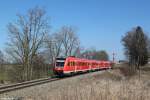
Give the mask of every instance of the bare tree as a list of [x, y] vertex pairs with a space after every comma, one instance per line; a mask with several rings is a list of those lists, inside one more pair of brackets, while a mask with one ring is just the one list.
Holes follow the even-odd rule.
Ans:
[[94, 54], [95, 56], [96, 50], [95, 48], [88, 48], [90, 49], [86, 49], [83, 53], [82, 51], [81, 58], [92, 59], [93, 59]]
[[53, 64], [56, 57], [60, 56], [60, 55], [62, 51], [62, 41], [61, 34], [57, 33], [55, 33], [49, 36], [48, 35], [46, 39], [45, 43], [46, 41], [46, 46], [49, 56], [48, 58], [50, 59], [50, 63], [52, 63]]
[[90, 48], [88, 49], [87, 49], [81, 54], [83, 58], [89, 59], [100, 60], [109, 60], [109, 57], [106, 51], [104, 50], [97, 51], [96, 49]]
[[35, 56], [34, 56], [33, 61], [34, 67], [33, 65], [34, 72], [33, 74], [34, 78], [37, 78], [35, 79], [43, 77], [50, 75], [48, 73], [49, 70], [50, 72], [49, 66], [45, 63], [45, 59], [43, 54], [41, 54], [43, 53], [39, 54]]
[[74, 54], [73, 55], [79, 58], [82, 58], [82, 52], [84, 52], [84, 48], [79, 45], [75, 48]]
[[0, 65], [1, 67], [4, 62], [4, 56], [2, 51], [0, 49]]
[[4, 66], [3, 68], [4, 60], [4, 56], [2, 51], [0, 49], [0, 73], [4, 72]]
[[48, 54], [47, 53], [45, 54], [50, 56], [46, 58], [49, 58], [50, 63], [52, 63], [53, 64], [56, 58], [57, 57], [61, 56], [65, 57], [70, 56], [78, 56], [79, 54], [79, 49], [80, 45], [79, 44], [79, 40], [76, 34], [74, 29], [72, 28], [74, 27], [63, 26], [60, 30], [60, 31], [54, 33], [54, 34], [47, 36], [46, 40], [45, 41]]
[[106, 51], [104, 50], [100, 50], [102, 51], [95, 51], [97, 52], [93, 55], [93, 59], [100, 60], [105, 60], [105, 61], [109, 60], [109, 57]]
[[64, 48], [64, 52], [66, 57], [69, 56], [73, 56], [74, 53], [79, 46], [79, 42], [80, 43], [75, 31], [73, 27], [69, 26], [63, 26], [61, 29], [60, 34], [62, 35], [60, 36], [62, 39], [63, 46]]
[[18, 18], [16, 22], [9, 23], [8, 27], [10, 41], [8, 42], [8, 46], [7, 51], [15, 60], [17, 63], [21, 63], [23, 66], [23, 80], [30, 80], [32, 77], [33, 71], [32, 62], [33, 64], [32, 60], [36, 54], [38, 54], [43, 46], [43, 40], [45, 37], [45, 36], [49, 31], [49, 23], [47, 18], [45, 15], [46, 13], [44, 9], [37, 7], [34, 8], [29, 10], [26, 15], [18, 15]]

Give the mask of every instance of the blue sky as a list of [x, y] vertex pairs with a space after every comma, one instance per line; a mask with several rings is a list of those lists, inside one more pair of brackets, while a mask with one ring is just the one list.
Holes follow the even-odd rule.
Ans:
[[[86, 48], [88, 48], [92, 47], [97, 49], [98, 50], [105, 50], [111, 55], [114, 51], [116, 54], [117, 59], [124, 59], [123, 51], [123, 47], [121, 43], [121, 38], [125, 33], [138, 25], [142, 27], [145, 32], [149, 35], [150, 31], [150, 12], [149, 14], [150, 8], [150, 0], [5, 0], [1, 0], [0, 7], [1, 18], [0, 19], [0, 50], [4, 50], [6, 46], [5, 44], [8, 38], [7, 37], [7, 29], [6, 27], [9, 22], [15, 21], [17, 12], [18, 13], [25, 14], [28, 9], [36, 6], [40, 6], [45, 8], [47, 12], [47, 15], [51, 18], [50, 22], [52, 27], [51, 32], [58, 30], [61, 26], [66, 25], [71, 25], [77, 27], [77, 34], [78, 34], [81, 41], [81, 45]], [[110, 59], [113, 57], [111, 56], [110, 55]]]

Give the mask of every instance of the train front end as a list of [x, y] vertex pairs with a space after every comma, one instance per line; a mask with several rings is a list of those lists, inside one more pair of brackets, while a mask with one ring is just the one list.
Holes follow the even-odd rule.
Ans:
[[56, 58], [54, 70], [54, 74], [58, 75], [59, 76], [63, 76], [64, 72], [62, 71], [64, 71], [64, 67], [66, 58]]

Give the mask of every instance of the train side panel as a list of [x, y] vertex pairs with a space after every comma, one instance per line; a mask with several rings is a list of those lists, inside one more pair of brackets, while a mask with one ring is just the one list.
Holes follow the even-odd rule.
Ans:
[[64, 74], [69, 74], [75, 72], [75, 59], [71, 57], [68, 57], [66, 60], [66, 62], [64, 66]]

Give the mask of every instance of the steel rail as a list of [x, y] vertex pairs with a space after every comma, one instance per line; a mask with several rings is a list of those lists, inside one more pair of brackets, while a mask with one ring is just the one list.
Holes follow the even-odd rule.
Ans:
[[29, 81], [23, 82], [14, 84], [2, 86], [0, 86], [0, 94], [11, 91], [14, 91], [15, 90], [24, 88], [37, 85], [46, 83], [54, 81], [59, 80], [59, 78], [42, 78], [44, 79], [40, 79]]

